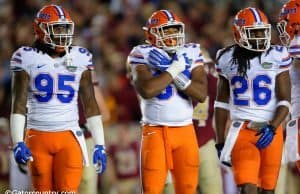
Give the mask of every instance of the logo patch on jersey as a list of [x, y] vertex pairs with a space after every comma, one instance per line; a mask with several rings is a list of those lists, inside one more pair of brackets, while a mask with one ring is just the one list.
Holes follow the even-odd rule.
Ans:
[[76, 135], [78, 136], [82, 136], [83, 132], [81, 131], [76, 131]]
[[296, 120], [294, 120], [289, 123], [289, 127], [291, 127], [295, 126], [296, 122]]
[[37, 66], [37, 68], [41, 68], [45, 66], [47, 64], [41, 64]]
[[273, 64], [268, 62], [264, 62], [263, 64], [262, 62], [262, 66], [264, 69], [268, 69], [272, 68], [272, 66]]
[[236, 70], [238, 66], [234, 64], [233, 63], [230, 67], [230, 71]]
[[241, 123], [242, 122], [234, 122], [233, 125], [233, 127], [237, 128], [240, 127]]

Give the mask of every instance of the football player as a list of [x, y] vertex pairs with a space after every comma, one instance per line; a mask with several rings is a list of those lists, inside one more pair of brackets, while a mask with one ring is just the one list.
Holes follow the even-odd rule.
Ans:
[[293, 59], [294, 59], [293, 64], [290, 70], [291, 82], [292, 87], [291, 94], [291, 102], [292, 106], [291, 113], [291, 119], [287, 125], [287, 136], [285, 145], [286, 151], [287, 161], [292, 162], [297, 162], [298, 169], [300, 170], [300, 158], [299, 154], [300, 146], [299, 142], [300, 132], [299, 134], [300, 126], [299, 122], [300, 114], [300, 79], [299, 81], [300, 73], [300, 33], [299, 29], [300, 25], [300, 0], [291, 0], [286, 3], [283, 7], [280, 14], [277, 25], [277, 28], [279, 32], [279, 36], [282, 43], [284, 45], [288, 48], [288, 51]]
[[[85, 48], [77, 46], [72, 46], [74, 24], [68, 12], [62, 7], [55, 5], [47, 5], [38, 12], [34, 21], [34, 30], [36, 39], [32, 47], [24, 46], [15, 51], [11, 59], [11, 69], [13, 73], [11, 127], [11, 134], [14, 145], [13, 151], [16, 162], [23, 164], [29, 163], [30, 172], [34, 190], [39, 191], [77, 192], [82, 172], [83, 162], [88, 165], [87, 152], [83, 134], [79, 126], [78, 121], [77, 99], [79, 93], [82, 100], [87, 120], [88, 127], [91, 131], [95, 144], [93, 156], [93, 161], [98, 173], [103, 173], [106, 166], [106, 157], [104, 145], [104, 138], [101, 117], [95, 98], [91, 75], [93, 68], [92, 54]], [[23, 138], [26, 121], [26, 129], [25, 141]]]
[[143, 128], [142, 137], [141, 160], [141, 168], [142, 188], [144, 193], [149, 194], [157, 194], [162, 192], [165, 182], [168, 169], [172, 173], [175, 190], [176, 193], [194, 194], [196, 190], [198, 174], [198, 168], [199, 162], [197, 141], [192, 122], [193, 107], [191, 98], [203, 102], [207, 94], [207, 80], [203, 65], [203, 60], [199, 44], [192, 43], [186, 44], [185, 41], [184, 24], [173, 12], [166, 10], [160, 10], [153, 13], [144, 28], [147, 44], [135, 46], [129, 55], [128, 60], [132, 81], [140, 98], [140, 104], [142, 112], [142, 122]]
[[[216, 147], [219, 153], [221, 161], [232, 164], [235, 181], [240, 188], [242, 194], [257, 194], [259, 186], [264, 194], [273, 194], [276, 184], [281, 163], [282, 150], [283, 146], [283, 130], [281, 124], [288, 114], [290, 106], [290, 86], [289, 67], [292, 60], [289, 55], [285, 47], [275, 45], [271, 45], [271, 27], [266, 16], [263, 12], [256, 8], [249, 7], [241, 10], [236, 14], [232, 26], [235, 44], [219, 51], [217, 54], [217, 63], [216, 67], [219, 72], [219, 78], [217, 96], [215, 103], [216, 124], [217, 134], [217, 142]], [[224, 131], [229, 114], [232, 122], [225, 142]]]

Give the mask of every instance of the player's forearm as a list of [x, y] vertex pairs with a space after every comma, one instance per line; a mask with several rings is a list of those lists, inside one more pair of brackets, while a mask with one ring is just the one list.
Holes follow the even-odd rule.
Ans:
[[200, 102], [204, 102], [207, 96], [207, 84], [205, 83], [201, 83], [193, 81], [192, 81], [190, 85], [184, 90], [183, 91], [185, 94], [193, 98], [197, 101]]
[[285, 71], [281, 73], [276, 77], [276, 86], [275, 90], [276, 92], [276, 96], [278, 101], [276, 106], [276, 110], [272, 120], [268, 122], [270, 122], [270, 124], [276, 128], [283, 122], [289, 113], [291, 106], [290, 102], [291, 100], [291, 83], [289, 73], [289, 71]]
[[84, 106], [84, 110], [86, 118], [94, 116], [99, 115], [101, 114], [97, 104], [96, 99], [91, 97], [92, 98], [87, 99], [86, 97], [86, 99], [82, 98], [82, 101]]
[[275, 114], [272, 120], [268, 122], [271, 124], [271, 125], [275, 127], [276, 130], [277, 128], [285, 119], [288, 115], [289, 111], [287, 107], [283, 106], [278, 106], [280, 107], [277, 107]]
[[26, 113], [27, 94], [27, 91], [22, 91], [18, 90], [13, 84], [12, 88], [13, 92], [12, 93], [12, 109], [11, 113], [15, 113], [25, 115]]
[[215, 108], [215, 124], [217, 136], [217, 138], [216, 142], [219, 143], [224, 143], [225, 141], [225, 134], [226, 124], [228, 119], [229, 113], [229, 111], [221, 108]]
[[143, 80], [136, 80], [135, 82], [136, 88], [141, 96], [146, 99], [154, 97], [160, 94], [173, 80], [171, 76], [167, 73], [165, 72], [157, 76], [149, 78], [151, 79]]
[[99, 115], [94, 115], [96, 116], [87, 117], [87, 126], [91, 133], [92, 133], [92, 137], [94, 141], [95, 145], [105, 145], [104, 136], [104, 132], [103, 128], [102, 117]]

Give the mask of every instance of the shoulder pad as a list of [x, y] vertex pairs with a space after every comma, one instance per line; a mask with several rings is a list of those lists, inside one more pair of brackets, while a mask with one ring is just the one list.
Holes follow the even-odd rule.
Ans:
[[34, 57], [32, 56], [37, 53], [37, 49], [35, 48], [24, 46], [22, 47], [21, 47], [14, 52], [11, 58], [10, 65], [11, 72], [12, 71], [20, 71], [25, 70], [26, 72], [28, 68], [27, 66], [31, 64], [31, 59], [32, 61]]
[[139, 45], [135, 47], [134, 47], [130, 53], [128, 57], [128, 63], [133, 65], [138, 64], [147, 64], [147, 60], [146, 57], [151, 48], [153, 48], [153, 46], [151, 45]]
[[272, 50], [269, 52], [272, 52], [272, 56], [274, 57], [275, 62], [281, 70], [282, 69], [289, 68], [289, 67], [292, 62], [292, 58], [291, 58], [289, 53], [286, 47], [278, 45], [272, 45]]
[[77, 46], [72, 46], [72, 48], [70, 52], [70, 54], [74, 56], [75, 55], [77, 59], [80, 66], [83, 66], [90, 70], [93, 70], [94, 68], [94, 64], [92, 58], [93, 56], [91, 52], [87, 49], [83, 47]]

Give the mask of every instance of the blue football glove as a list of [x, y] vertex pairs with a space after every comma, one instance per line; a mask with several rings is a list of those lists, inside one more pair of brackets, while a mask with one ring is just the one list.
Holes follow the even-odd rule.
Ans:
[[[215, 148], [217, 149], [217, 152], [219, 160], [220, 160], [222, 150], [224, 146], [224, 143], [217, 143], [219, 144], [215, 144]], [[222, 163], [223, 164], [229, 167], [233, 166], [231, 164], [227, 162], [221, 161]]]
[[272, 141], [274, 137], [275, 133], [275, 127], [271, 125], [267, 124], [269, 125], [266, 125], [260, 129], [258, 133], [256, 133], [256, 137], [257, 136], [261, 135], [257, 142], [256, 143], [256, 147], [260, 149], [263, 149], [269, 145]]
[[95, 145], [94, 149], [93, 158], [93, 163], [96, 169], [96, 172], [101, 174], [104, 173], [104, 172], [106, 168], [107, 163], [107, 159], [105, 151], [105, 147], [102, 145]]
[[29, 149], [25, 144], [24, 142], [21, 142], [17, 143], [17, 144], [13, 150], [15, 161], [19, 164], [26, 164], [28, 160], [33, 161], [33, 158], [31, 153]]
[[172, 59], [168, 56], [164, 54], [163, 54], [156, 49], [152, 49], [149, 53], [149, 57], [148, 59], [150, 64], [155, 68], [161, 71], [165, 71], [170, 65], [172, 63]]

